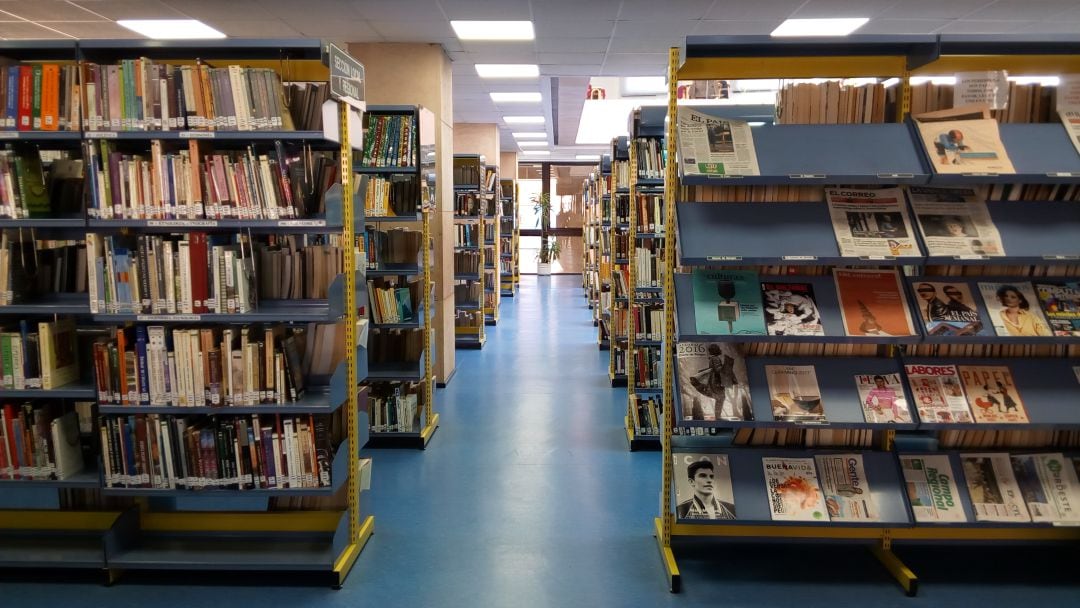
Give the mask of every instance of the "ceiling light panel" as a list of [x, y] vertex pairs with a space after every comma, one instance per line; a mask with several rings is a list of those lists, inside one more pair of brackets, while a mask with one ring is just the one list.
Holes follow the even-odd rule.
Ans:
[[476, 73], [482, 78], [535, 78], [539, 76], [539, 69], [537, 64], [475, 64]]
[[855, 18], [792, 19], [787, 19], [771, 32], [772, 37], [808, 37], [845, 36], [850, 34], [867, 23], [870, 19], [866, 17], [859, 17]]
[[122, 26], [152, 39], [163, 40], [208, 39], [217, 39], [226, 38], [225, 34], [197, 20], [171, 19], [161, 20], [118, 20], [117, 23]]
[[503, 119], [506, 124], [545, 124], [545, 117], [537, 115], [530, 115], [528, 116], [505, 116]]
[[528, 140], [516, 142], [518, 146], [523, 148], [528, 147], [545, 147], [549, 145], [547, 141], [536, 140], [534, 141]]
[[491, 92], [490, 95], [491, 100], [496, 103], [538, 103], [542, 101], [541, 93], [537, 92]]
[[450, 23], [455, 33], [460, 40], [533, 40], [535, 36], [532, 21], [487, 21], [451, 20]]
[[547, 135], [546, 132], [513, 132], [512, 136], [517, 139], [546, 139]]
[[523, 150], [522, 153], [523, 155], [534, 156], [547, 156], [552, 153], [548, 150]]

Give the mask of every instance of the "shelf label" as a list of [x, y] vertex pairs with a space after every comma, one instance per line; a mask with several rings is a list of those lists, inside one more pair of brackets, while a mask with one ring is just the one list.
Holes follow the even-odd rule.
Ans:
[[279, 220], [276, 225], [279, 227], [326, 227], [326, 220], [312, 219], [305, 220], [303, 219], [298, 220]]
[[144, 314], [136, 315], [136, 320], [140, 322], [149, 321], [147, 322], [162, 321], [193, 321], [197, 322], [202, 320], [202, 316], [195, 314], [168, 314], [164, 315]]
[[792, 255], [787, 256], [783, 256], [780, 258], [784, 261], [815, 261], [819, 258], [816, 256]]
[[789, 174], [789, 179], [813, 179], [824, 180], [827, 176], [824, 174]]
[[973, 254], [966, 254], [962, 255], [953, 256], [955, 260], [988, 260], [989, 256], [985, 255]]
[[878, 179], [913, 179], [914, 175], [911, 173], [880, 173], [876, 175]]
[[1052, 178], [1071, 178], [1080, 177], [1080, 173], [1074, 172], [1048, 172], [1045, 176]]
[[214, 139], [217, 134], [213, 131], [181, 131], [178, 136], [182, 139]]
[[332, 43], [328, 43], [324, 52], [324, 62], [330, 69], [330, 95], [340, 101], [360, 110], [366, 110], [365, 93], [365, 68], [360, 62]]
[[0, 131], [0, 139], [18, 139], [20, 134], [18, 131]]
[[706, 259], [708, 261], [742, 261], [744, 257], [740, 256], [707, 256]]
[[218, 220], [147, 220], [147, 226], [152, 227], [182, 227], [186, 228], [195, 227], [218, 227]]
[[1071, 260], [1076, 260], [1080, 259], [1080, 256], [1076, 255], [1044, 255], [1042, 259], [1050, 261]]
[[114, 139], [118, 138], [118, 133], [114, 131], [99, 131], [97, 132], [93, 132], [87, 133], [87, 137], [102, 139]]
[[859, 260], [868, 261], [885, 261], [894, 260], [897, 258], [895, 256], [873, 255], [869, 255], [867, 256], [860, 256]]
[[997, 177], [1001, 174], [992, 172], [972, 172], [970, 173], [966, 173], [960, 174], [966, 177]]

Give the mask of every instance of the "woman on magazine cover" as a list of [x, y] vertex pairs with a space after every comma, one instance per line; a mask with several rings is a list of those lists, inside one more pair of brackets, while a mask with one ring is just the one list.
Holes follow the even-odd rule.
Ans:
[[1024, 295], [1014, 285], [1002, 285], [995, 292], [1002, 309], [997, 313], [1010, 336], [1051, 336], [1049, 329], [1041, 319], [1030, 311], [1030, 304]]

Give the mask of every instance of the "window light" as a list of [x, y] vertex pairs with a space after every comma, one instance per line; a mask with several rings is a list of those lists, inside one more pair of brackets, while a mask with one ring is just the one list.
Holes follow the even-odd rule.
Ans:
[[195, 39], [214, 39], [227, 38], [225, 34], [197, 20], [179, 20], [159, 19], [157, 20], [118, 20], [117, 24], [151, 39], [166, 40]]
[[833, 36], [847, 36], [868, 22], [870, 18], [861, 17], [857, 18], [834, 18], [812, 19], [787, 19], [771, 32], [772, 37], [792, 37], [805, 36], [810, 37]]
[[535, 78], [539, 76], [539, 69], [537, 64], [476, 64], [475, 66], [478, 76], [482, 78]]
[[487, 21], [451, 20], [450, 23], [459, 40], [533, 40], [535, 36], [532, 21]]

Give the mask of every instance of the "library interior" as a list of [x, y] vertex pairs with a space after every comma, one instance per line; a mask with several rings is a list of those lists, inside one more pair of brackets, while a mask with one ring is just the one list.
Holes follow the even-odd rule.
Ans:
[[0, 606], [205, 606], [235, 599], [274, 606], [928, 606], [1080, 606], [1080, 0], [229, 0], [0, 0]]

